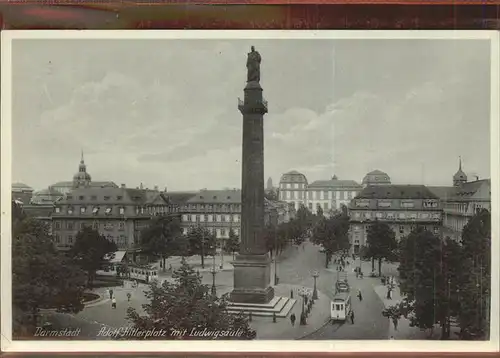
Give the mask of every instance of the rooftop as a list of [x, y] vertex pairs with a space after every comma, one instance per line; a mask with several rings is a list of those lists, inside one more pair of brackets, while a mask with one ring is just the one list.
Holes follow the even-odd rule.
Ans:
[[355, 181], [353, 180], [335, 180], [331, 179], [333, 180], [321, 180], [315, 181], [307, 186], [309, 187], [307, 188], [353, 188], [360, 189], [361, 187], [362, 186]]
[[458, 186], [448, 186], [432, 187], [428, 187], [435, 195], [442, 199], [458, 199], [458, 200], [470, 197], [474, 195], [483, 185], [491, 185], [491, 179], [483, 179], [470, 182], [463, 183]]
[[59, 204], [94, 204], [123, 205], [144, 205], [153, 203], [158, 199], [166, 203], [163, 193], [155, 190], [122, 188], [114, 187], [88, 187], [84, 188], [77, 188], [62, 198]]
[[388, 174], [377, 169], [375, 170], [374, 170], [366, 174], [367, 175], [386, 175]]
[[424, 185], [386, 185], [384, 186], [369, 186], [362, 190], [360, 194], [355, 199], [439, 199], [436, 195]]
[[241, 190], [237, 189], [233, 189], [231, 190], [203, 190], [195, 194], [189, 199], [185, 202], [190, 203], [198, 203], [202, 204], [215, 203], [228, 203], [241, 204]]
[[11, 187], [12, 189], [12, 191], [21, 191], [19, 190], [28, 191], [33, 191], [33, 188], [23, 183], [15, 182], [17, 183], [12, 183]]

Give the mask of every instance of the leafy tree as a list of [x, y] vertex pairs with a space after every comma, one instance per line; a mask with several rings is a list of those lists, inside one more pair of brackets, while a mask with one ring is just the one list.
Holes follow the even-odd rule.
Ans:
[[104, 255], [115, 252], [117, 248], [116, 244], [105, 237], [99, 234], [99, 232], [89, 227], [84, 227], [76, 236], [76, 241], [70, 252], [70, 254], [81, 267], [81, 268], [87, 272], [87, 283], [89, 287], [92, 287], [96, 272], [100, 268], [104, 261]]
[[152, 219], [150, 225], [141, 232], [141, 248], [143, 252], [151, 256], [158, 256], [162, 261], [163, 270], [165, 271], [166, 261], [169, 257], [179, 254], [180, 248], [176, 245], [182, 243], [177, 238], [182, 236], [180, 222], [177, 216], [162, 216]]
[[323, 216], [324, 218], [324, 212], [321, 206], [321, 205], [318, 204], [317, 207], [316, 212], [317, 220], [320, 220]]
[[329, 218], [322, 218], [313, 230], [312, 242], [323, 247], [326, 255], [325, 266], [326, 268], [330, 262], [333, 255], [336, 251], [348, 249], [349, 245], [348, 235], [349, 223], [349, 217], [341, 213]]
[[[222, 336], [211, 338], [224, 340], [233, 339], [254, 339], [256, 335], [255, 331], [250, 328], [248, 320], [243, 314], [233, 315], [227, 311], [227, 296], [215, 297], [210, 293], [209, 287], [201, 283], [201, 276], [183, 261], [182, 266], [174, 273], [175, 283], [164, 282], [161, 286], [156, 282], [151, 283], [146, 295], [150, 302], [143, 305], [145, 315], [140, 316], [134, 308], [128, 308], [127, 319], [132, 323], [134, 327], [142, 331], [161, 330], [167, 334], [157, 337], [142, 337], [146, 339], [208, 339], [204, 336], [198, 337], [189, 334], [194, 330], [201, 331], [205, 329], [209, 332], [219, 331], [236, 332], [241, 333], [234, 337]], [[186, 332], [176, 336], [175, 332]]]
[[400, 289], [403, 294], [407, 296], [407, 300], [412, 303], [412, 308], [413, 314], [410, 319], [410, 325], [418, 327], [422, 329], [432, 329], [436, 323], [441, 322], [448, 312], [443, 289], [444, 283], [447, 277], [443, 274], [442, 251], [442, 241], [424, 228], [418, 227], [407, 237], [402, 239], [400, 254], [400, 265], [398, 269], [400, 274]]
[[231, 252], [233, 256], [233, 260], [234, 259], [235, 253], [239, 251], [240, 243], [239, 238], [235, 233], [233, 229], [231, 228], [229, 232], [229, 237], [225, 242], [225, 246], [224, 250], [227, 252]]
[[283, 241], [285, 242], [289, 239], [293, 240], [293, 241], [295, 245], [299, 245], [303, 243], [307, 234], [307, 230], [305, 231], [304, 232], [304, 228], [298, 220], [294, 219], [293, 219], [288, 222], [281, 225], [279, 229], [282, 231], [286, 231], [287, 238]]
[[305, 233], [309, 230], [312, 229], [314, 222], [314, 216], [302, 203], [296, 213], [295, 220], [297, 220], [299, 224], [300, 230], [301, 232]]
[[372, 260], [372, 272], [374, 269], [374, 261], [378, 259], [378, 267], [379, 275], [381, 275], [382, 260], [386, 259], [390, 260], [394, 258], [394, 253], [397, 247], [397, 243], [395, 238], [395, 234], [388, 224], [377, 220], [376, 220], [368, 227], [367, 238], [367, 243], [368, 249], [367, 254]]
[[274, 225], [270, 224], [269, 224], [264, 227], [263, 234], [264, 240], [266, 244], [267, 251], [271, 253], [271, 257], [277, 247], [276, 241], [277, 243], [277, 229]]
[[278, 191], [274, 189], [270, 189], [272, 190], [266, 190], [264, 196], [267, 199], [271, 201], [277, 201], [278, 199]]
[[461, 242], [462, 248], [462, 258], [460, 263], [459, 294], [460, 309], [458, 318], [463, 335], [486, 339], [489, 335], [489, 318], [491, 287], [490, 288], [491, 270], [491, 218], [490, 213], [483, 208], [474, 215], [463, 229]]
[[189, 251], [189, 255], [200, 255], [201, 259], [202, 268], [204, 268], [204, 260], [206, 255], [214, 255], [216, 251], [216, 238], [213, 232], [209, 230], [204, 227], [192, 227], [187, 234]]
[[11, 213], [12, 221], [13, 225], [14, 225], [20, 221], [21, 221], [26, 218], [26, 215], [21, 205], [17, 203], [13, 199], [12, 204], [12, 215]]
[[39, 310], [43, 308], [54, 308], [59, 312], [66, 312], [77, 313], [83, 309], [83, 295], [85, 287], [85, 273], [78, 267], [63, 253], [57, 251], [48, 232], [48, 227], [44, 223], [30, 218], [20, 220], [13, 226], [12, 245], [12, 296], [14, 319], [14, 335], [24, 335], [28, 333], [32, 333], [38, 322]]

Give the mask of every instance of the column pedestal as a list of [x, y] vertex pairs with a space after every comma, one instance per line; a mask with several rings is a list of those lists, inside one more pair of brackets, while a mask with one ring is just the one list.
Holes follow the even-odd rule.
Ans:
[[232, 263], [234, 267], [234, 288], [230, 295], [230, 301], [236, 303], [243, 303], [266, 304], [274, 298], [274, 288], [270, 286], [270, 267], [271, 261], [268, 254], [248, 254], [244, 255], [238, 255]]

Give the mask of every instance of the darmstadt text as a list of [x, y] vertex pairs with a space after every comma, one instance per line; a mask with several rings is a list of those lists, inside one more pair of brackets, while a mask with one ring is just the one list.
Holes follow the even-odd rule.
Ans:
[[48, 330], [41, 327], [36, 327], [36, 332], [35, 330], [34, 336], [39, 337], [75, 337], [79, 336], [81, 332], [80, 328], [72, 330], [67, 329], [55, 330]]

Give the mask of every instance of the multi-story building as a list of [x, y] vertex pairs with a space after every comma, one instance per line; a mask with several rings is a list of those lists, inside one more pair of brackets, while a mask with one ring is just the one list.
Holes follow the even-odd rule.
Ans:
[[359, 193], [349, 205], [350, 226], [349, 235], [352, 252], [358, 253], [361, 246], [365, 246], [367, 242], [367, 230], [375, 219], [386, 223], [393, 229], [397, 240], [408, 235], [416, 226], [424, 226], [436, 235], [440, 235], [442, 220], [442, 210], [438, 197], [431, 192], [425, 185], [378, 185], [376, 186], [368, 186]]
[[156, 190], [134, 189], [127, 188], [123, 184], [120, 188], [106, 187], [102, 188], [88, 187], [76, 188], [55, 203], [52, 215], [52, 230], [55, 240], [56, 246], [61, 249], [68, 249], [74, 244], [76, 235], [84, 226], [89, 226], [95, 229], [110, 240], [115, 242], [120, 250], [126, 249], [130, 250], [134, 249], [139, 241], [141, 231], [149, 225], [151, 217], [157, 215], [165, 215], [178, 210], [171, 210], [168, 197], [165, 193]]
[[280, 181], [279, 194], [280, 200], [294, 204], [296, 211], [302, 204], [312, 212], [316, 213], [318, 207], [321, 207], [324, 213], [326, 214], [340, 209], [342, 205], [348, 205], [351, 200], [362, 190], [362, 186], [352, 180], [339, 180], [335, 175], [329, 180], [319, 180], [309, 184], [305, 175], [296, 171], [293, 171], [283, 174]]
[[[183, 233], [187, 234], [190, 228], [200, 226], [212, 231], [219, 240], [227, 239], [231, 230], [237, 235], [240, 236], [241, 214], [241, 190], [235, 189], [227, 190], [202, 190], [194, 195], [186, 201], [182, 210], [182, 225]], [[265, 199], [265, 223], [274, 223], [278, 224], [290, 220], [294, 215], [294, 211], [289, 204], [282, 202], [276, 202]]]
[[363, 189], [359, 184], [352, 180], [338, 180], [336, 176], [333, 176], [331, 180], [318, 180], [308, 185], [307, 190], [307, 198], [306, 200], [308, 209], [315, 214], [320, 206], [326, 215], [327, 214], [333, 211], [338, 211], [343, 205], [347, 207], [351, 200]]
[[301, 205], [306, 205], [306, 191], [308, 183], [305, 175], [294, 170], [293, 170], [282, 175], [279, 186], [279, 200], [290, 203], [294, 205], [297, 211]]
[[32, 188], [27, 185], [23, 183], [13, 183], [11, 188], [11, 192], [12, 200], [15, 200], [24, 204], [29, 204], [31, 200], [33, 193], [33, 188]]
[[491, 179], [486, 179], [480, 180], [477, 177], [475, 181], [468, 182], [466, 174], [462, 170], [460, 159], [458, 172], [453, 176], [453, 186], [428, 187], [440, 199], [443, 210], [443, 236], [457, 240], [461, 240], [462, 231], [464, 227], [475, 213], [480, 209], [486, 209], [491, 211]]

